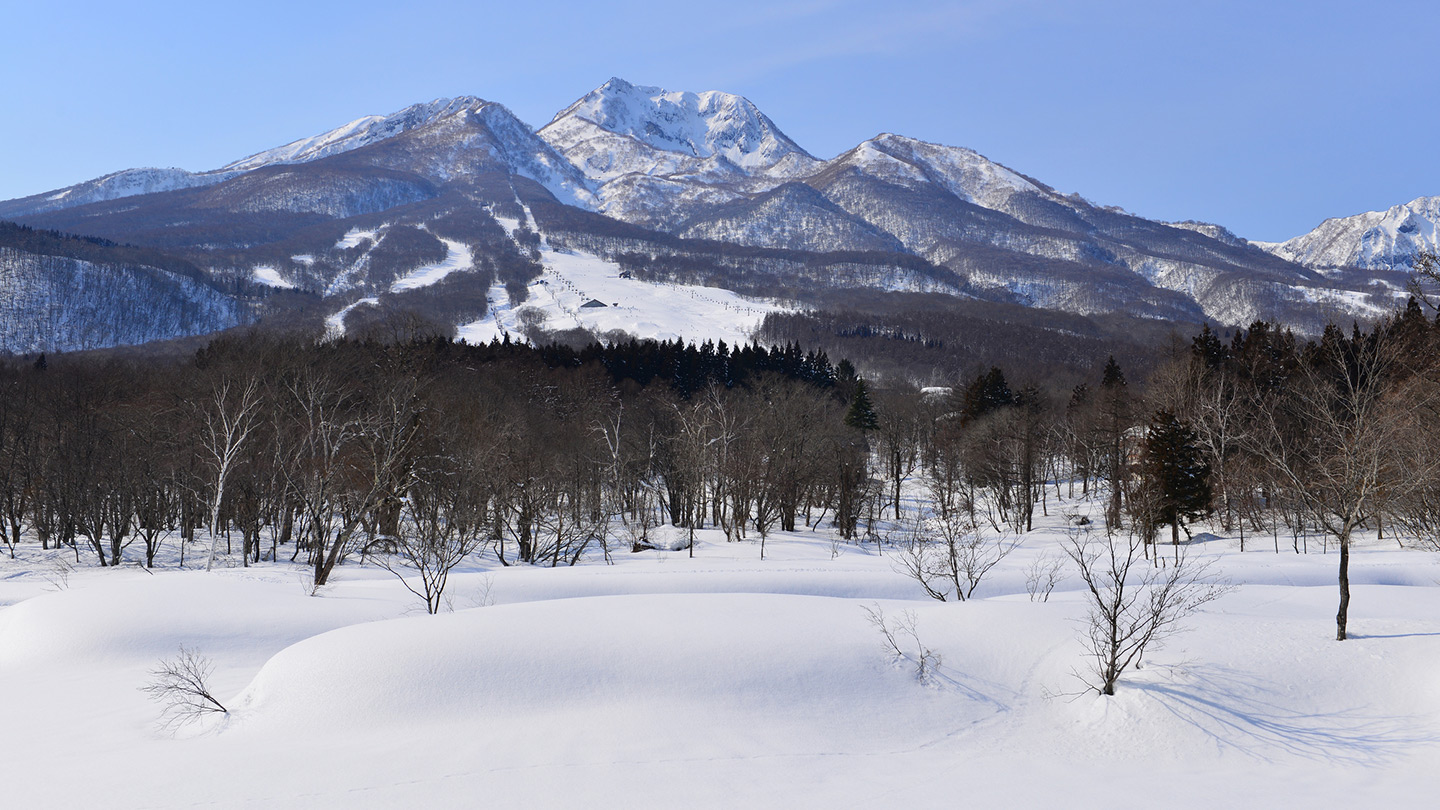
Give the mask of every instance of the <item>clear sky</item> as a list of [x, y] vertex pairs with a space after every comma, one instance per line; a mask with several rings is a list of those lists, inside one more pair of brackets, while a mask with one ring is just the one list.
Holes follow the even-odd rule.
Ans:
[[124, 168], [171, 165], [199, 171], [371, 114], [384, 114], [418, 101], [467, 93], [503, 103], [535, 127], [611, 76], [670, 89], [731, 91], [749, 97], [807, 151], [827, 159], [884, 130], [972, 149], [1054, 187], [1153, 218], [1213, 220], [1249, 238], [1279, 240], [1304, 232], [1326, 219], [1440, 194], [1440, 152], [1433, 148], [1440, 114], [1434, 52], [1440, 47], [1440, 3], [1405, 0], [1188, 0], [954, 0], [797, 0], [704, 2], [445, 2], [441, 0], [86, 2], [12, 0], [3, 7], [4, 45], [0, 47], [0, 200], [53, 189]]

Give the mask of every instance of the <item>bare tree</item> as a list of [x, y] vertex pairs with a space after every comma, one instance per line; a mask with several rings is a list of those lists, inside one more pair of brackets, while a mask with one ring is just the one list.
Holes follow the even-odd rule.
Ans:
[[[489, 496], [467, 470], [430, 469], [411, 486], [403, 503], [403, 514], [397, 535], [381, 540], [387, 546], [373, 557], [378, 564], [397, 577], [405, 588], [424, 601], [427, 613], [433, 615], [439, 613], [450, 573], [486, 540], [487, 525], [485, 503]], [[414, 579], [406, 575], [413, 571]]]
[[1050, 554], [1042, 554], [1033, 560], [1026, 568], [1026, 589], [1031, 601], [1047, 602], [1052, 591], [1064, 578], [1064, 557], [1051, 556]]
[[900, 571], [918, 582], [929, 596], [940, 601], [965, 601], [971, 598], [983, 579], [1016, 548], [1019, 543], [998, 532], [988, 532], [966, 514], [958, 511], [951, 511], [920, 522], [906, 534], [895, 564]]
[[227, 483], [245, 444], [257, 425], [261, 401], [261, 391], [258, 379], [251, 377], [240, 383], [226, 377], [215, 383], [205, 407], [202, 445], [214, 474], [214, 486], [210, 512], [209, 529], [211, 542], [206, 564], [207, 571], [213, 567], [218, 539], [220, 513]]
[[1337, 614], [1337, 640], [1346, 640], [1350, 597], [1349, 568], [1352, 533], [1379, 509], [1381, 499], [1403, 483], [1398, 476], [1398, 451], [1406, 437], [1387, 397], [1395, 350], [1378, 332], [1346, 338], [1331, 326], [1298, 366], [1297, 380], [1277, 391], [1259, 409], [1257, 427], [1248, 445], [1261, 458], [1306, 519], [1337, 541], [1340, 556], [1338, 578], [1340, 596]]
[[[918, 618], [914, 611], [906, 610], [893, 620], [887, 617], [877, 602], [862, 608], [867, 615], [867, 620], [884, 638], [884, 649], [897, 661], [908, 660], [914, 663], [916, 680], [923, 684], [932, 683], [943, 661], [941, 654], [926, 646], [918, 634]], [[901, 640], [907, 636], [916, 649], [914, 653], [907, 652]]]
[[1422, 251], [1413, 261], [1411, 278], [1408, 284], [1408, 291], [1414, 298], [1423, 303], [1432, 311], [1440, 311], [1440, 294], [1436, 294], [1440, 286], [1440, 255], [1429, 251]]
[[1144, 539], [1133, 532], [1119, 533], [1112, 530], [1097, 534], [1086, 529], [1072, 533], [1064, 549], [1076, 565], [1086, 589], [1088, 608], [1082, 639], [1093, 662], [1090, 670], [1080, 678], [1091, 688], [1105, 695], [1113, 695], [1120, 676], [1130, 668], [1139, 666], [1145, 653], [1178, 630], [1182, 620], [1226, 591], [1225, 586], [1210, 579], [1209, 564], [1195, 561], [1184, 549], [1178, 553], [1174, 563], [1164, 568], [1154, 568], [1144, 561]]
[[151, 671], [152, 680], [140, 690], [162, 706], [161, 723], [163, 728], [174, 730], [212, 714], [225, 714], [229, 711], [214, 695], [208, 682], [213, 669], [213, 663], [194, 649], [181, 645], [175, 658], [162, 660], [157, 668]]

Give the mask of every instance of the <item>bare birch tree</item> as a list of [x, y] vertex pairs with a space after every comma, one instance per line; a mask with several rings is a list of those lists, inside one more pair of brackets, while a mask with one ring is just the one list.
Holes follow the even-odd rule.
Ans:
[[211, 570], [216, 554], [219, 532], [219, 520], [227, 482], [240, 456], [244, 445], [257, 425], [261, 401], [261, 390], [258, 379], [251, 377], [240, 383], [227, 377], [215, 383], [205, 407], [202, 445], [214, 475], [214, 484], [208, 529], [210, 534], [210, 546], [205, 570]]

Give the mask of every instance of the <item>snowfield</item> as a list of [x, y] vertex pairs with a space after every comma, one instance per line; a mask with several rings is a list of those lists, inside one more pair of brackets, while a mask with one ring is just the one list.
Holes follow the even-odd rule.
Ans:
[[[788, 310], [777, 303], [748, 297], [719, 287], [647, 282], [626, 277], [618, 264], [587, 253], [553, 249], [542, 234], [540, 245], [541, 277], [528, 284], [526, 300], [517, 306], [511, 302], [503, 283], [496, 283], [489, 292], [486, 317], [457, 327], [457, 338], [476, 345], [502, 338], [507, 333], [516, 339], [523, 334], [522, 314], [528, 310], [541, 316], [544, 329], [551, 332], [583, 327], [602, 337], [616, 329], [642, 340], [725, 341], [732, 345], [748, 343], [768, 313]], [[519, 220], [496, 216], [496, 220], [511, 235], [521, 226]], [[529, 228], [536, 232], [533, 217], [525, 209]]]
[[[1198, 534], [1192, 553], [1212, 560], [1234, 586], [1107, 698], [1085, 692], [1073, 673], [1086, 665], [1078, 635], [1085, 604], [1072, 571], [1046, 603], [1027, 598], [1024, 570], [1037, 556], [1058, 554], [1066, 529], [1052, 516], [964, 603], [936, 603], [891, 567], [895, 549], [834, 543], [822, 532], [773, 533], [763, 562], [755, 542], [726, 543], [719, 532], [701, 531], [693, 560], [683, 551], [617, 552], [612, 566], [597, 551], [574, 568], [500, 567], [491, 555], [475, 558], [450, 584], [453, 611], [430, 617], [390, 574], [352, 560], [320, 597], [306, 596], [298, 568], [285, 561], [213, 571], [177, 570], [174, 544], [158, 569], [96, 570], [86, 559], [68, 575], [54, 553], [22, 545], [19, 560], [0, 560], [0, 725], [6, 741], [5, 804], [11, 807], [739, 807], [1429, 807], [1440, 773], [1440, 556], [1371, 539], [1355, 550], [1350, 641], [1333, 642], [1336, 553], [1290, 551], [1289, 538], [1251, 537], [1243, 555], [1233, 539]], [[200, 651], [216, 665], [210, 684], [231, 711], [168, 733], [157, 726], [158, 708], [140, 691], [153, 667], [182, 644]], [[900, 634], [905, 660], [888, 653], [865, 608], [896, 618], [912, 611], [920, 644], [943, 657], [939, 670], [924, 683], [915, 676], [916, 639]], [[202, 542], [187, 552], [187, 568], [203, 561]]]
[[414, 269], [392, 283], [390, 292], [395, 293], [425, 287], [439, 282], [452, 273], [472, 270], [473, 262], [470, 248], [459, 241], [447, 239], [441, 239], [447, 250], [447, 256], [439, 262]]
[[296, 285], [283, 277], [277, 268], [267, 265], [253, 267], [252, 279], [257, 283], [279, 289], [294, 289]]

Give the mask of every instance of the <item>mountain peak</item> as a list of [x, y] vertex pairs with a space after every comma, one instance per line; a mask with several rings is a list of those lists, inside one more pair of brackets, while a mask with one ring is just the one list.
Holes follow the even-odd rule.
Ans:
[[1312, 231], [1280, 243], [1255, 243], [1263, 248], [1288, 260], [1314, 268], [1356, 267], [1373, 270], [1407, 270], [1420, 253], [1440, 251], [1440, 196], [1421, 196], [1407, 203], [1396, 205], [1382, 211], [1369, 211], [1351, 216], [1327, 219]]
[[858, 171], [905, 187], [935, 182], [964, 200], [994, 208], [1016, 193], [1045, 193], [1044, 189], [1024, 176], [967, 148], [942, 145], [891, 133], [883, 133], [864, 142], [836, 159], [835, 163], [852, 167]]
[[472, 96], [462, 96], [454, 98], [439, 98], [426, 103], [414, 104], [385, 116], [366, 116], [324, 133], [260, 152], [222, 167], [221, 171], [246, 171], [269, 165], [305, 162], [352, 150], [455, 115], [480, 111], [493, 103]]
[[[565, 153], [591, 140], [629, 139], [647, 148], [693, 159], [721, 159], [746, 172], [763, 171], [793, 154], [811, 158], [750, 101], [738, 95], [717, 91], [689, 92], [635, 84], [615, 77], [560, 112], [539, 134]], [[604, 180], [633, 171], [651, 172], [632, 161], [622, 161], [620, 165], [593, 166]], [[651, 155], [646, 164], [670, 167], [674, 161]]]

